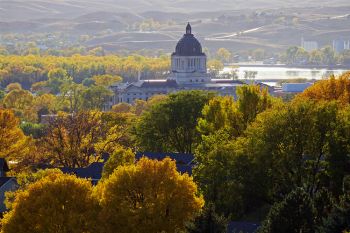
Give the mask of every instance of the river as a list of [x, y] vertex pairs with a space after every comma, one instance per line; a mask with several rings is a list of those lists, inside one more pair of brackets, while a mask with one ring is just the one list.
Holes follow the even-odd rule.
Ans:
[[303, 78], [309, 80], [318, 80], [323, 79], [328, 77], [332, 74], [339, 75], [347, 71], [348, 70], [338, 69], [333, 70], [325, 69], [317, 69], [299, 68], [277, 67], [271, 67], [265, 66], [267, 67], [258, 66], [254, 67], [254, 66], [247, 67], [243, 67], [235, 68], [229, 67], [225, 67], [222, 73], [227, 73], [233, 70], [235, 70], [240, 80], [241, 79], [245, 79], [246, 72], [256, 72], [254, 80], [263, 82], [270, 85], [275, 86], [278, 81], [282, 80]]

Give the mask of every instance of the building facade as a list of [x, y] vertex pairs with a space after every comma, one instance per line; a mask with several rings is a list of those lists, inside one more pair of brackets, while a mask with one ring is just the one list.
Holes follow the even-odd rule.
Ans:
[[345, 50], [349, 50], [350, 48], [350, 40], [348, 39], [336, 39], [338, 40], [333, 40], [333, 48], [335, 52], [340, 53], [344, 51]]
[[304, 39], [302, 36], [301, 43], [301, 47], [305, 49], [308, 52], [312, 52], [310, 51], [317, 50], [319, 48], [318, 43], [317, 41], [308, 41], [304, 40]]
[[171, 58], [171, 73], [167, 79], [161, 80], [142, 80], [132, 83], [123, 83], [111, 86], [114, 95], [111, 101], [110, 106], [123, 102], [131, 104], [137, 99], [146, 100], [155, 95], [173, 93], [182, 90], [201, 90], [217, 92], [218, 95], [227, 95], [235, 97], [237, 87], [245, 84], [240, 81], [228, 79], [212, 79], [207, 71], [207, 58], [205, 53], [203, 53], [201, 44], [192, 33], [191, 25], [188, 23], [186, 28], [186, 32], [176, 45], [175, 52], [172, 53]]

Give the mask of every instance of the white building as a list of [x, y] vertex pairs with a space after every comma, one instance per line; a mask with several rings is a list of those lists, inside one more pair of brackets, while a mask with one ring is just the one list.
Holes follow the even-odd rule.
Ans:
[[333, 40], [333, 47], [334, 51], [337, 51], [335, 52], [340, 53], [344, 51], [345, 50], [349, 50], [350, 48], [350, 40], [343, 39], [339, 39], [337, 40]]
[[285, 92], [296, 93], [300, 93], [302, 92], [309, 87], [313, 85], [313, 83], [312, 83], [306, 82], [308, 83], [283, 83], [282, 86], [282, 91]]
[[207, 58], [205, 54], [202, 50], [202, 46], [192, 33], [192, 29], [189, 23], [186, 28], [186, 32], [176, 45], [175, 51], [171, 56], [171, 74], [167, 79], [161, 80], [142, 80], [132, 83], [123, 83], [110, 87], [114, 91], [114, 95], [110, 104], [110, 107], [119, 103], [124, 102], [132, 104], [137, 99], [147, 100], [154, 95], [162, 94], [166, 94], [182, 90], [204, 90], [217, 92], [220, 95], [229, 95], [235, 97], [237, 87], [245, 84], [241, 81], [226, 79], [211, 79], [210, 75], [207, 72]]
[[303, 37], [301, 40], [301, 47], [305, 49], [308, 52], [312, 52], [310, 51], [317, 50], [319, 48], [318, 43], [317, 41], [305, 41]]

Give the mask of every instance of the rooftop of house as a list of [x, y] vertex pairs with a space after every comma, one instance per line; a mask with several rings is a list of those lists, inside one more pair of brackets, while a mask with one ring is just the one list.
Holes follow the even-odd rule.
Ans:
[[9, 180], [16, 179], [15, 177], [0, 177], [0, 187], [1, 187], [9, 181]]
[[[139, 160], [144, 156], [148, 158], [153, 159], [161, 160], [168, 157], [176, 161], [177, 170], [182, 173], [187, 173], [190, 175], [192, 174], [192, 170], [194, 157], [192, 154], [174, 153], [163, 153], [141, 152], [137, 152], [134, 159]], [[60, 168], [63, 173], [69, 174], [73, 174], [80, 178], [91, 179], [92, 183], [95, 184], [101, 179], [103, 170], [104, 162], [95, 162], [84, 168], [72, 168], [66, 167]], [[105, 160], [106, 162], [108, 158], [106, 156]]]
[[257, 230], [260, 226], [261, 225], [257, 223], [247, 222], [241, 222], [233, 221], [229, 223], [228, 226], [227, 232], [230, 233], [240, 232], [245, 233], [253, 233], [257, 231]]
[[0, 158], [0, 169], [5, 172], [9, 171], [9, 167], [5, 159], [4, 158]]
[[61, 168], [61, 171], [64, 173], [70, 174], [74, 174], [78, 177], [82, 178], [91, 179], [92, 183], [95, 184], [101, 179], [102, 175], [103, 168], [104, 164], [103, 162], [95, 162], [84, 168], [73, 168], [65, 167]]

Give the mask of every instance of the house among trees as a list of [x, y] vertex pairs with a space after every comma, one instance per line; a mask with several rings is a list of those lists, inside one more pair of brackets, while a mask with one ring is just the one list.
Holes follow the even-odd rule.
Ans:
[[0, 158], [0, 215], [6, 211], [7, 210], [4, 201], [5, 203], [5, 193], [8, 191], [13, 191], [17, 190], [19, 186], [18, 185], [15, 177], [7, 177], [6, 174], [10, 169], [5, 159], [4, 158]]
[[104, 164], [104, 162], [93, 162], [95, 163], [91, 163], [89, 166], [82, 168], [73, 168], [65, 167], [61, 168], [61, 171], [64, 173], [69, 174], [73, 174], [80, 178], [90, 179], [93, 185], [96, 185], [101, 178]]
[[[192, 168], [194, 164], [194, 157], [192, 154], [178, 153], [164, 153], [142, 152], [137, 152], [135, 156], [136, 161], [140, 160], [142, 157], [146, 157], [150, 159], [158, 160], [162, 160], [168, 157], [171, 159], [176, 161], [176, 165], [177, 169], [180, 173], [186, 173], [190, 175], [192, 174]], [[108, 159], [108, 156], [105, 155], [102, 162], [95, 162], [86, 167], [80, 168], [75, 168], [65, 167], [61, 168], [61, 172], [68, 174], [73, 174], [80, 178], [90, 179], [93, 185], [96, 185], [102, 177], [103, 168], [105, 163]]]

